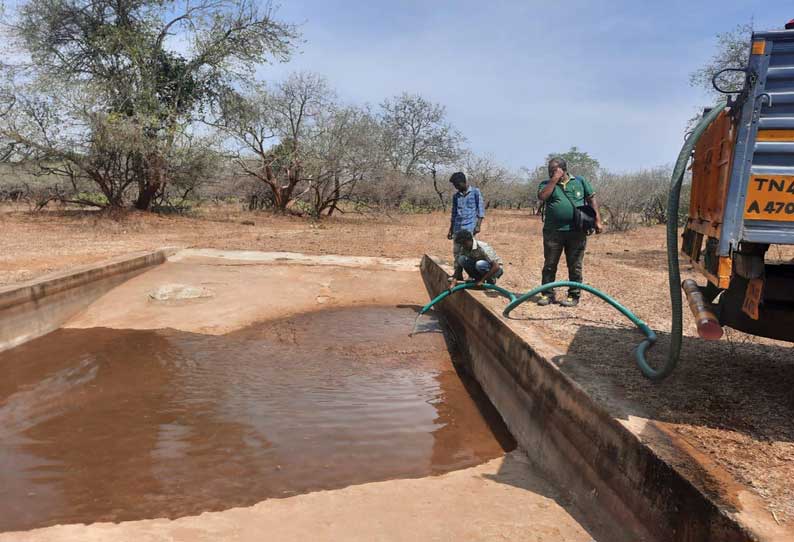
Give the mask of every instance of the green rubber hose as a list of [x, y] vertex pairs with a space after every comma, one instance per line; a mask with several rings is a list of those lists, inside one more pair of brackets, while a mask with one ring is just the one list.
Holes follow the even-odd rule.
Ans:
[[464, 289], [475, 288], [481, 288], [495, 291], [506, 297], [512, 301], [516, 299], [516, 296], [511, 292], [496, 285], [485, 283], [477, 287], [474, 282], [467, 282], [465, 283], [459, 284], [452, 288], [445, 290], [422, 308], [419, 313], [420, 316], [426, 313], [434, 305], [453, 293]]
[[[516, 307], [542, 292], [558, 287], [576, 287], [591, 293], [610, 304], [639, 328], [647, 337], [635, 348], [635, 357], [637, 364], [644, 376], [654, 381], [662, 380], [674, 370], [679, 360], [682, 340], [682, 298], [680, 288], [680, 273], [678, 255], [678, 213], [681, 188], [686, 168], [695, 145], [707, 128], [725, 108], [725, 104], [719, 104], [704, 116], [687, 139], [679, 154], [671, 179], [671, 187], [668, 201], [667, 244], [669, 287], [672, 309], [671, 344], [666, 360], [659, 369], [655, 369], [647, 362], [646, 355], [648, 351], [657, 341], [657, 336], [653, 330], [633, 313], [610, 296], [589, 285], [570, 281], [559, 281], [539, 286], [521, 295], [517, 295], [495, 285], [483, 284], [482, 288], [494, 290], [511, 300], [502, 313], [506, 318]], [[420, 310], [419, 316], [425, 313], [434, 305], [456, 291], [475, 287], [475, 283], [465, 283], [443, 292], [437, 296]]]
[[[577, 287], [591, 293], [607, 302], [637, 326], [646, 336], [636, 350], [644, 352], [657, 340], [657, 336], [649, 326], [628, 309], [610, 296], [599, 290], [586, 284], [570, 281], [559, 281], [541, 285], [521, 295], [517, 295], [503, 288], [489, 284], [484, 284], [479, 287], [496, 291], [509, 299], [509, 303], [503, 312], [503, 316], [509, 317], [510, 312], [518, 306], [540, 293], [558, 287]], [[417, 319], [435, 305], [453, 293], [464, 289], [475, 288], [475, 284], [470, 282], [458, 285], [451, 289], [445, 290], [422, 308], [419, 312]]]
[[602, 299], [616, 309], [639, 328], [647, 337], [636, 347], [635, 354], [638, 365], [645, 376], [653, 380], [657, 379], [655, 370], [649, 366], [645, 360], [645, 352], [656, 343], [657, 337], [654, 331], [642, 320], [627, 308], [610, 296], [594, 287], [581, 283], [570, 281], [559, 281], [538, 286], [512, 301], [503, 311], [503, 316], [508, 317], [510, 312], [518, 306], [541, 292], [557, 287], [575, 287], [580, 288]]
[[671, 179], [671, 187], [668, 199], [667, 230], [667, 246], [669, 289], [672, 309], [671, 342], [666, 361], [658, 370], [651, 367], [647, 362], [645, 355], [647, 351], [653, 344], [639, 346], [636, 351], [636, 360], [643, 374], [651, 380], [661, 380], [670, 374], [675, 368], [679, 360], [682, 341], [683, 325], [680, 271], [678, 253], [678, 214], [681, 188], [688, 163], [693, 150], [697, 142], [708, 127], [725, 108], [725, 104], [721, 103], [716, 106], [704, 116], [686, 140], [679, 154]]
[[627, 308], [610, 296], [599, 290], [589, 285], [572, 281], [555, 281], [557, 282], [548, 283], [541, 285], [517, 297], [507, 305], [503, 312], [503, 316], [508, 317], [510, 313], [519, 305], [540, 293], [558, 287], [572, 287], [579, 288], [593, 294], [606, 302], [616, 309], [638, 327], [642, 331], [646, 334], [646, 340], [651, 344], [656, 341], [656, 336], [649, 326]]

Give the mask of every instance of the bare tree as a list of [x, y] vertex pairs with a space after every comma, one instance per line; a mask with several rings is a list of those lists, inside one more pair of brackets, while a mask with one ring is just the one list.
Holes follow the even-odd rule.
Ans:
[[215, 150], [216, 145], [213, 139], [194, 135], [187, 135], [185, 141], [179, 145], [171, 157], [167, 166], [169, 182], [158, 193], [154, 201], [157, 209], [181, 212], [190, 208], [194, 202], [199, 200], [204, 189], [222, 174], [223, 166], [223, 156]]
[[[723, 95], [712, 86], [712, 78], [719, 72], [725, 69], [742, 69], [746, 67], [750, 56], [750, 41], [753, 28], [752, 22], [740, 24], [731, 30], [717, 34], [717, 50], [705, 65], [690, 74], [690, 85], [709, 91], [715, 98]], [[717, 84], [726, 89], [741, 90], [745, 77], [743, 73], [732, 71], [721, 75]]]
[[268, 188], [275, 209], [283, 212], [294, 198], [297, 185], [304, 180], [303, 165], [306, 150], [303, 145], [319, 129], [318, 122], [325, 111], [332, 107], [334, 97], [324, 78], [315, 74], [299, 73], [293, 75], [270, 91], [264, 86], [256, 86], [246, 96], [230, 91], [222, 98], [220, 120], [213, 124], [222, 129], [238, 143], [238, 150], [234, 159], [243, 173], [258, 180]]
[[656, 168], [619, 174], [604, 172], [598, 187], [599, 203], [610, 229], [616, 231], [626, 231], [640, 224], [651, 225], [667, 223], [667, 198], [669, 191], [669, 180], [671, 173], [669, 166]]
[[[84, 119], [93, 135], [91, 140], [85, 142], [79, 129], [76, 134], [62, 131], [63, 117], [59, 112], [70, 106], [68, 96], [54, 97], [48, 100], [21, 96], [15, 102], [15, 106], [3, 120], [3, 136], [9, 139], [16, 148], [23, 148], [33, 160], [39, 164], [41, 174], [64, 178], [72, 188], [73, 196], [61, 192], [64, 201], [101, 207], [106, 205], [120, 206], [127, 188], [135, 182], [133, 154], [132, 150], [140, 141], [122, 129], [107, 122], [107, 116], [100, 113], [87, 115]], [[101, 191], [103, 199], [90, 199], [80, 196], [82, 181], [92, 181]]]
[[538, 197], [538, 189], [540, 182], [548, 178], [547, 167], [543, 165], [531, 169], [527, 167], [522, 167], [520, 171], [522, 176], [526, 181], [528, 188], [526, 192], [526, 203], [532, 210], [535, 215], [539, 214], [542, 208], [543, 203]]
[[437, 172], [440, 167], [454, 163], [462, 153], [460, 147], [464, 140], [463, 136], [447, 122], [445, 109], [442, 105], [430, 102], [421, 96], [404, 93], [394, 98], [385, 100], [381, 105], [380, 123], [382, 127], [383, 147], [392, 169], [410, 177], [419, 174], [430, 174], [437, 194], [441, 203], [445, 207], [442, 190], [438, 187]]
[[[16, 142], [0, 132], [0, 163], [6, 162], [14, 156], [17, 147]], [[0, 123], [4, 122], [10, 113], [16, 102], [16, 98], [12, 95], [4, 92], [0, 88]]]
[[336, 107], [321, 116], [314, 138], [307, 143], [307, 157], [305, 166], [307, 186], [305, 198], [309, 203], [312, 216], [319, 217], [325, 213], [328, 217], [340, 209], [340, 203], [345, 201], [363, 204], [362, 200], [356, 198], [356, 190], [359, 184], [371, 179], [381, 171], [384, 162], [379, 143], [379, 126], [376, 119], [366, 110], [353, 107]]
[[644, 225], [650, 226], [660, 224], [666, 224], [668, 220], [668, 200], [672, 170], [668, 165], [640, 171], [636, 175], [637, 188], [645, 195], [641, 211], [642, 221]]
[[497, 191], [501, 191], [502, 186], [512, 181], [510, 171], [496, 163], [492, 157], [477, 155], [470, 151], [466, 151], [463, 156], [461, 167], [466, 173], [471, 182], [478, 186], [482, 192], [485, 199], [486, 208], [490, 207], [494, 199], [492, 194]]

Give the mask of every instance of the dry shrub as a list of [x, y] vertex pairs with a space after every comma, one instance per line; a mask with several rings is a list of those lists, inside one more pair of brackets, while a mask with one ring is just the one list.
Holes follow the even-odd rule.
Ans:
[[602, 173], [597, 189], [602, 213], [610, 229], [614, 231], [627, 231], [641, 224], [648, 225], [664, 224], [668, 221], [667, 204], [670, 182], [670, 170], [666, 167], [657, 168], [621, 174], [608, 172]]

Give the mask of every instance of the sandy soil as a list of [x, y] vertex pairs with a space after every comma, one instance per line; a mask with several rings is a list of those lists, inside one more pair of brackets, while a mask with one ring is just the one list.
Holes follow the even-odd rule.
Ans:
[[[685, 309], [685, 342], [679, 368], [673, 376], [659, 385], [643, 379], [632, 360], [632, 350], [641, 336], [623, 317], [596, 299], [586, 297], [578, 309], [522, 307], [513, 314], [542, 330], [548, 341], [567, 352], [559, 366], [619, 416], [640, 415], [669, 423], [686, 440], [704, 452], [763, 498], [777, 521], [794, 523], [794, 418], [794, 354], [790, 344], [751, 337], [727, 329], [726, 339], [709, 343], [695, 338], [694, 326]], [[232, 208], [207, 209], [196, 217], [162, 217], [133, 213], [111, 220], [95, 213], [53, 212], [33, 215], [19, 212], [0, 212], [0, 284], [19, 282], [50, 272], [102, 260], [122, 253], [165, 246], [193, 247], [415, 258], [426, 252], [448, 258], [452, 247], [445, 237], [448, 224], [445, 214], [367, 217], [346, 215], [314, 224], [303, 219], [240, 212]], [[590, 238], [585, 263], [585, 281], [611, 294], [643, 318], [662, 337], [651, 358], [665, 356], [670, 322], [664, 228], [655, 226], [623, 234], [607, 234]], [[522, 212], [489, 212], [480, 237], [493, 245], [507, 266], [501, 285], [515, 291], [524, 291], [539, 283], [542, 260], [541, 224], [537, 218]], [[785, 260], [791, 256], [784, 251], [774, 255]], [[558, 278], [566, 277], [562, 266]]]

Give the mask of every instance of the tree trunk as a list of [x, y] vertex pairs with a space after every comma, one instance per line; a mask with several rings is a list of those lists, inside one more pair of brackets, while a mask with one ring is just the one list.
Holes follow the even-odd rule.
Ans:
[[139, 193], [134, 205], [136, 209], [147, 211], [150, 209], [152, 202], [160, 186], [147, 181], [139, 191]]
[[274, 209], [281, 213], [285, 212], [288, 202], [288, 198], [285, 197], [283, 187], [273, 187], [273, 195]]
[[435, 167], [431, 171], [433, 182], [434, 189], [438, 196], [444, 212], [448, 209], [446, 207], [446, 203], [443, 197], [443, 192], [439, 190], [437, 183], [437, 173]]
[[140, 183], [138, 197], [134, 205], [136, 209], [146, 211], [150, 210], [154, 198], [157, 194], [164, 184], [164, 159], [158, 154], [154, 154], [149, 157], [147, 167], [145, 171], [146, 175], [144, 182]]
[[341, 196], [340, 193], [341, 191], [339, 178], [338, 174], [334, 174], [334, 189], [332, 199], [327, 214], [330, 217], [337, 208], [338, 202]]
[[292, 199], [292, 195], [296, 186], [300, 180], [301, 167], [293, 162], [287, 170], [287, 184], [281, 185], [277, 176], [273, 173], [272, 168], [268, 165], [265, 166], [265, 172], [266, 184], [272, 192], [274, 209], [281, 213], [286, 212], [287, 207]]

